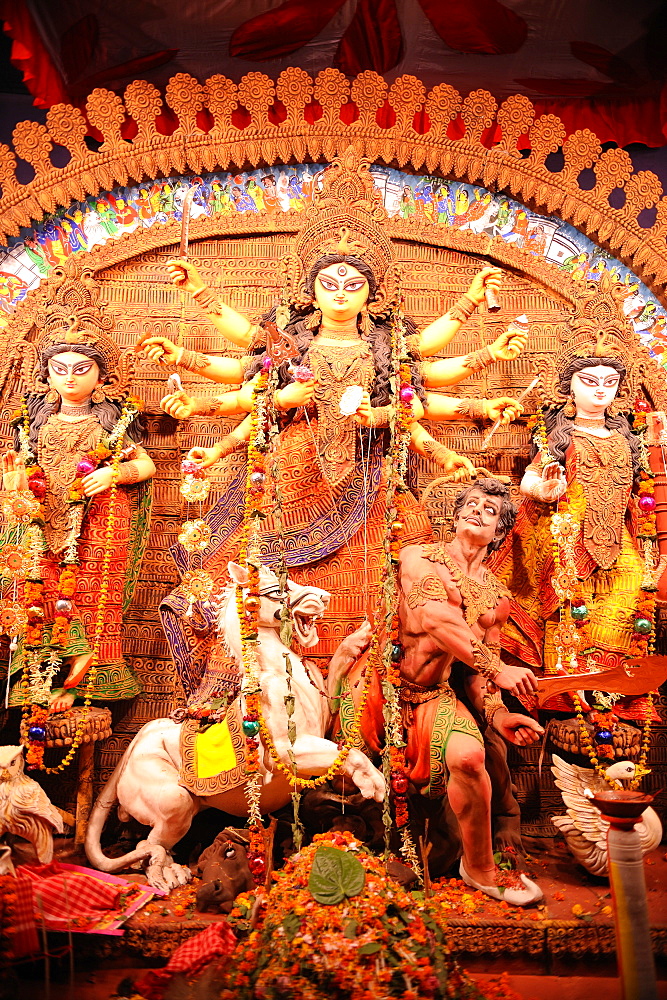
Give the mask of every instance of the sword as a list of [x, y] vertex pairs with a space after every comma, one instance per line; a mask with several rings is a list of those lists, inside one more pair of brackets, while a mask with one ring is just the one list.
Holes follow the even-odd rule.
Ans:
[[[188, 260], [189, 231], [191, 207], [197, 189], [200, 185], [192, 185], [187, 191], [183, 200], [182, 207], [181, 230], [179, 253], [179, 257], [183, 260]], [[183, 344], [185, 332], [185, 291], [181, 288], [179, 292], [180, 313], [177, 344], [179, 347]]]

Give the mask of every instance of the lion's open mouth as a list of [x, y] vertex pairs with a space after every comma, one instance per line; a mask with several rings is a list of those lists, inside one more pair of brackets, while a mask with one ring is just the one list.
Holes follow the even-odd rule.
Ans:
[[295, 637], [300, 644], [305, 647], [310, 647], [316, 644], [319, 639], [317, 628], [317, 622], [322, 618], [322, 614], [306, 614], [294, 609], [293, 617]]

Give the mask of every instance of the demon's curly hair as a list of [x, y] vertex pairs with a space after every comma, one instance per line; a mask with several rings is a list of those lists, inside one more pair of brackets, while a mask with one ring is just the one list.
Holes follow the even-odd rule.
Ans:
[[511, 499], [510, 490], [506, 484], [495, 478], [486, 477], [480, 478], [464, 489], [456, 496], [454, 504], [453, 521], [457, 521], [464, 505], [473, 490], [478, 489], [488, 496], [501, 498], [501, 508], [496, 531], [497, 536], [487, 547], [487, 555], [500, 547], [515, 524], [517, 513], [517, 507]]
[[[563, 408], [549, 407], [544, 414], [544, 418], [550, 454], [564, 466], [566, 453], [571, 443], [572, 430], [577, 419], [565, 416]], [[615, 357], [598, 357], [591, 356], [574, 358], [563, 370], [558, 388], [565, 396], [570, 394], [573, 375], [587, 368], [608, 367], [617, 371], [620, 377], [619, 389], [627, 375], [627, 369], [621, 360]], [[625, 415], [612, 416], [607, 413], [605, 417], [605, 427], [619, 432], [628, 442], [631, 454], [634, 479], [638, 480], [640, 469], [640, 458], [638, 441]], [[530, 455], [531, 459], [537, 454], [537, 446], [533, 444]]]
[[[106, 380], [109, 374], [105, 356], [93, 346], [86, 344], [63, 344], [51, 345], [42, 352], [39, 359], [39, 376], [45, 381], [48, 376], [48, 363], [51, 358], [62, 353], [73, 352], [92, 359], [98, 366], [102, 381]], [[53, 403], [48, 402], [44, 394], [28, 394], [26, 398], [30, 427], [29, 443], [32, 450], [36, 451], [40, 429], [47, 422], [48, 418], [60, 409], [60, 399]], [[114, 400], [106, 399], [99, 403], [92, 403], [91, 411], [105, 431], [111, 431], [120, 417], [122, 410], [122, 404]], [[141, 415], [137, 415], [128, 428], [128, 434], [135, 443], [141, 443], [144, 436], [144, 427]], [[15, 448], [19, 447], [19, 435], [15, 431]]]

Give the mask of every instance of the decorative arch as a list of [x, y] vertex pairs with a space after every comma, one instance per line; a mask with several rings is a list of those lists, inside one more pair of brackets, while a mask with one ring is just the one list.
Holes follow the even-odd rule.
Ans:
[[[603, 152], [597, 137], [587, 128], [568, 135], [557, 115], [536, 116], [532, 102], [522, 94], [508, 97], [499, 108], [493, 95], [480, 89], [463, 98], [452, 86], [442, 83], [428, 91], [417, 78], [405, 74], [390, 85], [377, 72], [365, 71], [351, 81], [335, 68], [324, 69], [314, 80], [306, 71], [292, 66], [275, 81], [260, 72], [250, 72], [237, 84], [219, 74], [202, 83], [187, 74], [176, 74], [166, 86], [165, 99], [152, 84], [138, 80], [127, 86], [123, 98], [100, 87], [91, 93], [86, 106], [88, 121], [101, 135], [100, 147], [92, 151], [86, 143], [88, 125], [80, 109], [62, 103], [49, 109], [46, 125], [23, 121], [14, 130], [14, 149], [0, 145], [0, 230], [13, 237], [32, 220], [101, 190], [160, 175], [303, 161], [326, 162], [352, 144], [370, 160], [476, 183], [508, 192], [537, 211], [556, 213], [628, 265], [663, 302], [667, 302], [667, 199], [657, 176], [649, 171], [634, 172], [628, 152], [614, 147]], [[55, 145], [67, 149], [70, 161], [63, 167], [53, 167], [50, 158]], [[34, 179], [22, 184], [17, 175], [18, 157], [34, 169]], [[595, 183], [587, 190], [579, 182], [582, 171], [592, 171]], [[560, 167], [549, 155], [562, 151]]]

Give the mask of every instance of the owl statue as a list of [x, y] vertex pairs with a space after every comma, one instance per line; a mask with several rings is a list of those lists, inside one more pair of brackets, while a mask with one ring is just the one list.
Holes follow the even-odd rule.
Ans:
[[38, 783], [24, 773], [23, 746], [0, 746], [0, 837], [8, 832], [32, 843], [40, 863], [50, 863], [53, 858], [53, 831], [63, 833], [63, 819]]

